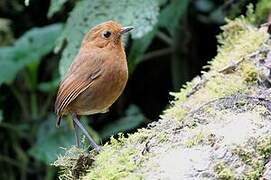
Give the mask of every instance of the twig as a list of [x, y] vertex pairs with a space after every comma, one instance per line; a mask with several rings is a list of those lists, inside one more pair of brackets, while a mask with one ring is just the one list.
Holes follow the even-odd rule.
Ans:
[[252, 53], [247, 56], [240, 59], [239, 61], [235, 62], [234, 62], [231, 64], [218, 71], [220, 73], [226, 74], [233, 73], [237, 68], [246, 58], [250, 58], [256, 55], [258, 52], [254, 52]]
[[0, 163], [1, 161], [12, 165], [18, 167], [23, 167], [21, 165], [17, 160], [13, 159], [10, 158], [6, 156], [0, 155]]
[[190, 91], [186, 93], [186, 96], [187, 98], [191, 96], [197, 92], [200, 88], [204, 87], [207, 81], [207, 79], [206, 78], [202, 78], [198, 77], [199, 79], [199, 81], [193, 85], [193, 86]]
[[27, 107], [28, 107], [25, 99], [13, 85], [9, 86], [11, 91], [15, 97], [19, 104], [22, 110], [23, 114], [24, 117], [27, 118], [29, 113]]
[[167, 35], [164, 33], [160, 31], [157, 33], [157, 37], [162, 40], [166, 43], [171, 46], [173, 44], [173, 40]]
[[162, 56], [167, 54], [171, 54], [169, 53], [173, 52], [172, 48], [165, 48], [163, 49], [155, 50], [151, 52], [147, 53], [143, 56], [142, 61], [144, 61], [152, 59], [156, 57]]

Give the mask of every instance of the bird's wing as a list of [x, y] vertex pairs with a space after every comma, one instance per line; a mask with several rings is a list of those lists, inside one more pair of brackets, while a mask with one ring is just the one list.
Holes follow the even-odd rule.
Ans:
[[102, 68], [103, 60], [93, 56], [92, 54], [80, 54], [80, 56], [77, 56], [66, 74], [65, 78], [61, 83], [58, 92], [55, 104], [55, 111], [59, 118], [60, 119], [63, 112], [66, 107], [81, 93], [88, 88], [91, 84], [95, 83], [95, 79], [97, 79], [102, 73]]

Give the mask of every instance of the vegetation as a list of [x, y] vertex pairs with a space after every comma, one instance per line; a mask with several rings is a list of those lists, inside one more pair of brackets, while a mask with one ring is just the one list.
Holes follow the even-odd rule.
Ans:
[[[149, 154], [147, 142], [156, 147], [162, 143], [166, 144], [170, 143], [171, 134], [161, 130], [162, 125], [155, 128], [155, 130], [145, 129], [135, 130], [157, 119], [168, 103], [168, 91], [178, 91], [182, 84], [199, 73], [203, 65], [216, 54], [216, 41], [214, 37], [220, 31], [218, 27], [223, 24], [226, 16], [233, 18], [244, 13], [249, 0], [227, 3], [209, 0], [198, 0], [194, 1], [184, 0], [177, 1], [173, 0], [120, 0], [113, 3], [109, 0], [54, 0], [50, 2], [39, 0], [1, 0], [0, 5], [0, 139], [1, 144], [0, 153], [0, 179], [52, 179], [57, 178], [56, 169], [50, 165], [63, 166], [60, 177], [65, 178], [77, 177], [87, 172], [85, 179], [103, 178], [108, 179], [116, 179], [127, 177], [134, 179], [141, 179], [143, 173], [137, 170], [142, 167], [146, 167], [146, 172], [150, 167], [145, 163], [156, 155]], [[57, 129], [55, 125], [55, 116], [53, 110], [54, 98], [57, 87], [66, 70], [76, 54], [83, 36], [90, 28], [99, 23], [111, 19], [119, 21], [122, 25], [134, 25], [135, 29], [131, 36], [124, 39], [126, 46], [130, 76], [129, 83], [124, 94], [112, 108], [110, 113], [92, 118], [82, 117], [83, 124], [88, 125], [88, 130], [97, 141], [104, 145], [102, 153], [98, 155], [92, 154], [88, 157], [82, 149], [69, 148], [75, 143], [70, 118], [66, 118], [61, 128]], [[251, 57], [266, 40], [267, 35], [247, 23], [259, 24], [266, 21], [271, 4], [268, 0], [260, 0], [251, 6], [247, 18], [240, 18], [236, 20], [227, 20], [227, 25], [222, 28], [223, 32], [219, 37], [218, 55], [206, 67], [210, 71], [204, 72], [201, 79], [196, 79], [184, 86], [180, 92], [171, 94], [176, 98], [162, 116], [162, 121], [163, 126], [169, 122], [176, 127], [181, 127], [183, 119], [190, 110], [212, 100], [241, 92], [251, 93], [251, 89], [257, 82], [258, 72], [254, 65], [249, 61]], [[186, 139], [184, 146], [191, 148], [203, 144], [210, 144], [210, 135], [196, 130], [194, 135]], [[218, 72], [231, 64], [231, 60], [240, 61], [237, 72], [229, 75]], [[270, 148], [264, 146], [257, 151], [261, 160], [269, 156]], [[198, 80], [207, 83], [195, 95], [193, 91]], [[218, 173], [227, 176], [231, 171], [225, 171], [223, 163], [218, 169]], [[198, 123], [192, 118], [187, 124], [191, 129], [197, 127]], [[81, 158], [81, 164], [76, 161], [70, 161], [71, 157], [75, 159]], [[207, 48], [205, 43], [207, 39], [210, 44]], [[265, 109], [260, 107], [261, 112], [265, 114]], [[212, 107], [205, 110], [212, 112]], [[255, 16], [251, 13], [255, 8]], [[188, 97], [193, 95], [193, 101]], [[136, 132], [131, 135], [126, 132]], [[117, 135], [120, 131], [125, 134]], [[89, 146], [85, 142], [85, 149]]]

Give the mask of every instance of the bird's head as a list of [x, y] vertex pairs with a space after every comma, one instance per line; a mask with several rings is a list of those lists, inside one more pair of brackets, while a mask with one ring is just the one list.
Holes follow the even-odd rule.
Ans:
[[131, 26], [123, 27], [118, 23], [114, 21], [108, 21], [94, 27], [86, 34], [82, 43], [82, 45], [86, 43], [87, 44], [91, 44], [91, 46], [96, 46], [100, 48], [103, 48], [108, 46], [114, 46], [121, 45], [121, 36], [126, 33], [132, 30], [134, 28]]

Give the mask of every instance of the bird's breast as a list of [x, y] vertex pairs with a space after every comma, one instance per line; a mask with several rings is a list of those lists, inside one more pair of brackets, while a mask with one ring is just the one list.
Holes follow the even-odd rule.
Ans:
[[94, 80], [93, 84], [78, 96], [71, 105], [71, 111], [76, 112], [79, 114], [92, 114], [104, 111], [110, 107], [117, 99], [123, 91], [127, 82], [128, 76], [128, 70], [127, 66], [126, 57], [121, 59], [114, 59], [106, 61], [103, 65], [101, 74], [98, 78]]

